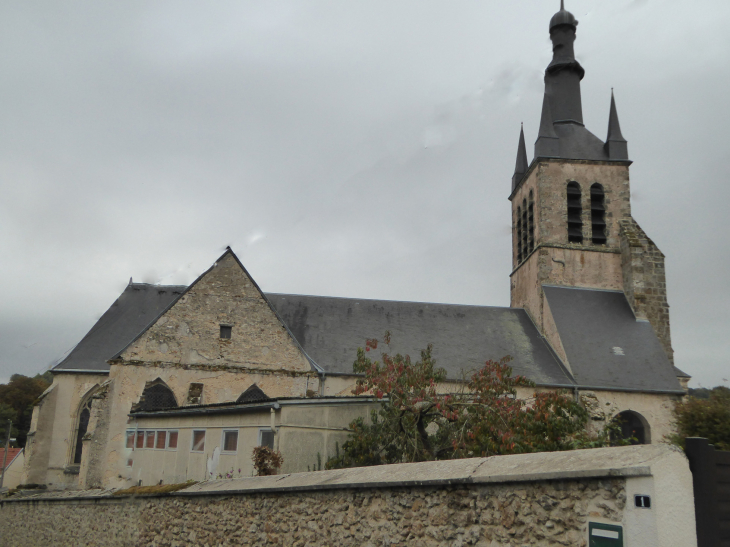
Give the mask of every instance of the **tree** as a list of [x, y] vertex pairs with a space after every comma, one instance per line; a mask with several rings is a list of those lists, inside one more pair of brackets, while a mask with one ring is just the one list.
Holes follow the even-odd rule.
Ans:
[[[372, 410], [370, 424], [361, 417], [350, 424], [351, 434], [339, 453], [326, 464], [328, 468], [347, 467], [544, 451], [565, 450], [609, 445], [609, 426], [594, 435], [587, 432], [589, 412], [566, 391], [535, 392], [531, 398], [517, 398], [517, 388], [533, 389], [535, 384], [523, 376], [513, 376], [508, 357], [495, 361], [490, 360], [467, 379], [462, 390], [456, 393], [439, 393], [439, 384], [446, 379], [446, 371], [437, 367], [433, 358], [431, 345], [421, 352], [420, 360], [413, 362], [408, 355], [381, 353], [381, 361], [373, 361], [366, 355], [379, 347], [378, 339], [368, 339], [364, 349], [359, 348], [353, 370], [365, 375], [357, 381], [355, 394], [371, 392], [382, 402], [379, 410]], [[390, 334], [386, 333], [384, 342], [390, 345]]]
[[255, 471], [257, 476], [266, 476], [275, 475], [280, 467], [283, 465], [283, 457], [279, 451], [275, 451], [267, 446], [256, 446], [252, 452], [252, 459]]
[[[30, 426], [33, 405], [40, 395], [48, 388], [49, 384], [40, 374], [33, 378], [18, 374], [12, 375], [8, 384], [0, 384], [0, 408], [4, 408], [6, 413], [11, 413], [14, 429], [17, 429], [17, 443], [18, 447], [24, 447]], [[7, 418], [4, 418], [4, 423], [0, 424], [0, 428], [5, 429]]]
[[704, 390], [700, 394], [701, 398], [690, 396], [684, 401], [676, 404], [674, 411], [677, 433], [668, 437], [672, 442], [684, 448], [684, 441], [686, 437], [704, 437], [719, 450], [730, 450], [730, 389], [724, 386], [719, 386], [709, 390]]

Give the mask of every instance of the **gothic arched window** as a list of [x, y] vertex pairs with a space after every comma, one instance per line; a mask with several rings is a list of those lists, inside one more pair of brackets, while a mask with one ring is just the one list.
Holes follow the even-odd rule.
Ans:
[[590, 192], [591, 202], [592, 243], [597, 244], [605, 244], [607, 240], [606, 233], [605, 206], [605, 199], [603, 187], [600, 184], [596, 183], [591, 186]]
[[160, 378], [152, 382], [148, 382], [144, 389], [139, 401], [135, 406], [134, 410], [148, 411], [169, 408], [177, 408], [178, 404], [172, 391]]
[[528, 220], [528, 224], [527, 228], [528, 234], [528, 253], [534, 249], [535, 240], [534, 235], [534, 205], [533, 192], [531, 189], [529, 195], [528, 208], [528, 212], [527, 216]]
[[82, 450], [83, 446], [82, 441], [87, 432], [90, 419], [90, 412], [93, 400], [93, 395], [99, 386], [96, 386], [89, 391], [80, 404], [73, 437], [72, 437], [74, 444], [72, 450], [73, 457], [72, 464], [81, 464]]
[[517, 207], [516, 226], [517, 260], [518, 264], [522, 262], [523, 258], [522, 237], [521, 207], [519, 206]]
[[650, 428], [648, 423], [639, 413], [632, 411], [624, 411], [615, 416], [612, 422], [617, 425], [617, 429], [611, 435], [612, 444], [618, 444], [618, 440], [627, 440], [633, 445], [646, 444], [650, 444]]
[[581, 193], [580, 187], [576, 181], [570, 181], [567, 186], [567, 217], [568, 239], [568, 243], [583, 243], [582, 224], [582, 216]]

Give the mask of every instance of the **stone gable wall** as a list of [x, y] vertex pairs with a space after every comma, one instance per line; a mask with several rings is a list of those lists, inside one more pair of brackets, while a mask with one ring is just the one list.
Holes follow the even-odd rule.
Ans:
[[[312, 370], [303, 353], [252, 281], [231, 253], [227, 254], [205, 274], [193, 286], [136, 341], [121, 356], [124, 361], [170, 363], [189, 365], [224, 365], [251, 369], [286, 370], [303, 372]], [[220, 324], [232, 326], [231, 339], [220, 339]]]

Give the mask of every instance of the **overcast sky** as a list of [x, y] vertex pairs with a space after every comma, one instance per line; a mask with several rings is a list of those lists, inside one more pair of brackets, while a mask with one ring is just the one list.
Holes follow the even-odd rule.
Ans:
[[[17, 372], [30, 375], [43, 371], [73, 347], [119, 295], [129, 280], [168, 284], [189, 284], [230, 245], [264, 291], [501, 306], [508, 306], [511, 240], [509, 195], [520, 122], [524, 122], [530, 160], [541, 108], [544, 70], [551, 57], [548, 24], [559, 0], [461, 1], [181, 1], [26, 1], [0, 3], [0, 382]], [[665, 254], [676, 365], [694, 376], [693, 385], [714, 386], [730, 380], [730, 152], [730, 3], [726, 0], [566, 0], [579, 22], [576, 55], [587, 71], [581, 87], [586, 127], [605, 140], [611, 87], [615, 90], [622, 130], [629, 143], [634, 217]]]

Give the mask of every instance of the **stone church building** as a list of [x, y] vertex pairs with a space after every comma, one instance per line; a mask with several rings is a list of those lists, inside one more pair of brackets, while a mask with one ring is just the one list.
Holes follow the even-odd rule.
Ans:
[[46, 484], [53, 488], [123, 487], [252, 474], [252, 447], [268, 444], [284, 454], [283, 473], [318, 469], [345, 439], [349, 422], [378, 403], [371, 397], [355, 397], [352, 364], [365, 339], [392, 332], [393, 352], [414, 354], [431, 342], [435, 358], [453, 384], [488, 360], [510, 355], [515, 373], [529, 377], [542, 389], [567, 389], [583, 399], [597, 422], [620, 415], [628, 433], [644, 443], [659, 443], [671, 429], [673, 403], [683, 395], [688, 376], [674, 367], [663, 255], [631, 216], [629, 156], [612, 95], [605, 143], [583, 125], [580, 84], [585, 71], [573, 54], [578, 21], [562, 7], [549, 23], [554, 56], [545, 73], [545, 94], [533, 161], [529, 162], [522, 132], [510, 192], [513, 236], [510, 308], [263, 293], [230, 248], [189, 287], [130, 283], [73, 351], [53, 369], [54, 381], [35, 406], [26, 452], [25, 483]]

